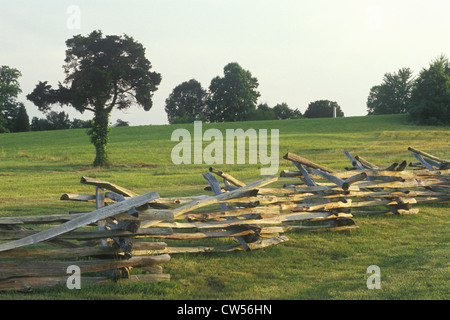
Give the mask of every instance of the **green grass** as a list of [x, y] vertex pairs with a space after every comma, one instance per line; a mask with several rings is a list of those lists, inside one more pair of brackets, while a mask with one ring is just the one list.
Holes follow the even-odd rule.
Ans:
[[[221, 254], [200, 254], [172, 255], [172, 259], [163, 268], [172, 278], [169, 282], [83, 286], [81, 290], [69, 290], [64, 286], [30, 293], [0, 293], [0, 299], [449, 299], [449, 229], [447, 204], [419, 205], [420, 214], [411, 216], [357, 215], [353, 218], [360, 229], [351, 233], [324, 232], [306, 233], [286, 233], [290, 241], [273, 247], [252, 252], [233, 252]], [[110, 181], [140, 193], [156, 191], [163, 197], [205, 194], [202, 173], [207, 172], [209, 165], [174, 165], [171, 160], [171, 150], [177, 143], [170, 140], [173, 129], [185, 128], [193, 133], [193, 124], [112, 128], [109, 149], [112, 167], [107, 169], [93, 168], [94, 150], [84, 129], [10, 134], [0, 134], [0, 216], [57, 214], [88, 208], [88, 204], [58, 201], [62, 193], [93, 193], [93, 188], [79, 183], [81, 176], [88, 176]], [[381, 116], [322, 119], [203, 124], [203, 129], [218, 128], [225, 134], [225, 129], [280, 129], [280, 170], [295, 168], [281, 157], [287, 152], [292, 152], [335, 170], [340, 170], [351, 165], [343, 153], [345, 149], [374, 163], [382, 165], [404, 160], [415, 161], [407, 149], [411, 146], [444, 158], [449, 158], [450, 127], [419, 127], [408, 123], [407, 116]], [[260, 165], [225, 165], [215, 165], [243, 181], [250, 182], [260, 179]], [[369, 275], [366, 271], [369, 265], [378, 265], [381, 269], [381, 290], [367, 290], [366, 282]], [[225, 240], [215, 240], [214, 245]]]

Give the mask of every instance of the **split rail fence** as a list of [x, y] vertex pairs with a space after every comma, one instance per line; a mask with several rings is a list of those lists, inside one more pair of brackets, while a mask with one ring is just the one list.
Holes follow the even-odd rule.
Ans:
[[[344, 171], [336, 172], [293, 153], [287, 153], [283, 158], [291, 162], [292, 170], [282, 170], [279, 176], [272, 176], [247, 184], [225, 172], [212, 167], [203, 176], [209, 185], [204, 190], [214, 194], [188, 197], [161, 198], [155, 191], [140, 195], [113, 183], [82, 176], [81, 183], [95, 187], [95, 194], [89, 195], [68, 193], [61, 196], [61, 200], [93, 202], [96, 207], [94, 211], [55, 215], [22, 217], [0, 217], [0, 290], [30, 291], [39, 287], [49, 287], [59, 284], [67, 284], [70, 268], [76, 265], [81, 275], [81, 283], [104, 283], [110, 281], [156, 281], [169, 280], [171, 275], [163, 273], [163, 265], [171, 260], [171, 255], [179, 253], [226, 252], [238, 250], [251, 251], [289, 241], [285, 233], [291, 231], [350, 231], [358, 228], [353, 218], [360, 213], [417, 214], [419, 210], [413, 206], [418, 203], [450, 202], [450, 162], [413, 148], [409, 148], [417, 161], [397, 163], [384, 167], [373, 164], [358, 156], [353, 157], [349, 152], [343, 151], [352, 164]], [[208, 239], [231, 238], [235, 244], [227, 245], [208, 245]], [[192, 246], [192, 241], [204, 241], [205, 245]], [[132, 268], [142, 270], [137, 273], [129, 273]], [[288, 182], [281, 186], [279, 177]], [[179, 243], [175, 246], [168, 246], [166, 242]]]

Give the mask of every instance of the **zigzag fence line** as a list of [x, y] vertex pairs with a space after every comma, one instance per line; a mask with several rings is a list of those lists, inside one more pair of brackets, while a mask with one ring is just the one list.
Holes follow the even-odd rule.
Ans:
[[[256, 250], [288, 241], [286, 233], [308, 231], [350, 231], [358, 228], [353, 216], [363, 213], [380, 213], [401, 215], [419, 213], [414, 205], [418, 203], [446, 202], [450, 201], [450, 162], [409, 147], [417, 161], [409, 164], [405, 161], [382, 167], [373, 164], [359, 156], [353, 157], [349, 152], [343, 151], [353, 165], [344, 171], [336, 172], [295, 154], [289, 152], [283, 157], [292, 164], [294, 170], [282, 170], [279, 176], [269, 177], [247, 184], [227, 173], [212, 167], [203, 176], [209, 184], [204, 190], [214, 194], [188, 197], [162, 198], [155, 192], [139, 195], [127, 189], [109, 182], [82, 176], [81, 183], [95, 187], [95, 195], [63, 194], [60, 200], [95, 202], [96, 210], [88, 212], [74, 212], [58, 215], [23, 217], [0, 217], [0, 258], [0, 290], [28, 291], [38, 287], [47, 287], [67, 283], [70, 276], [66, 273], [71, 266], [78, 266], [84, 283], [104, 283], [110, 281], [156, 281], [169, 280], [171, 275], [163, 273], [163, 265], [178, 253], [207, 253]], [[236, 244], [216, 246], [212, 245], [210, 239], [231, 238]], [[35, 230], [38, 225], [54, 225], [46, 230]], [[280, 178], [288, 182], [281, 186], [273, 186]], [[141, 270], [140, 274], [130, 274], [132, 268]], [[200, 241], [202, 245], [191, 246], [193, 241]], [[166, 242], [177, 243], [169, 247]]]

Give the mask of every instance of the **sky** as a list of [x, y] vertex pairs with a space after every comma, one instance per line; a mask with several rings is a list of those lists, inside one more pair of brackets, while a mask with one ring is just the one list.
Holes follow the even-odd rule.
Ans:
[[[442, 53], [450, 57], [450, 0], [444, 0], [232, 0], [131, 0], [125, 1], [107, 0], [26, 0], [0, 0], [0, 64], [18, 69], [22, 74], [19, 80], [22, 91], [18, 100], [25, 104], [29, 117], [46, 117], [26, 97], [41, 80], [55, 86], [65, 78], [63, 68], [67, 39], [79, 34], [86, 36], [94, 30], [100, 30], [106, 35], [129, 35], [146, 47], [146, 56], [152, 65], [152, 71], [162, 74], [162, 80], [153, 98], [153, 108], [147, 112], [135, 105], [124, 111], [113, 111], [111, 118], [112, 124], [120, 118], [134, 126], [168, 124], [164, 109], [165, 101], [175, 87], [185, 81], [196, 79], [207, 90], [213, 77], [223, 76], [223, 69], [229, 62], [236, 62], [258, 79], [260, 96], [258, 103], [266, 103], [272, 107], [279, 103], [287, 103], [290, 108], [305, 112], [309, 103], [318, 100], [336, 101], [346, 116], [362, 116], [367, 114], [366, 103], [370, 88], [381, 83], [385, 73], [395, 72], [404, 67], [409, 67], [417, 75]], [[93, 115], [88, 112], [81, 114], [71, 107], [54, 106], [53, 111], [65, 111], [72, 118], [91, 119]]]

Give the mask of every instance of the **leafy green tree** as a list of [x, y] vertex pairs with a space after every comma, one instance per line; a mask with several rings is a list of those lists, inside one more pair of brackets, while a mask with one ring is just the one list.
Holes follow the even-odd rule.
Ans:
[[30, 127], [31, 131], [38, 131], [51, 130], [51, 128], [50, 124], [48, 120], [44, 118], [33, 117], [31, 121], [31, 123]]
[[344, 117], [344, 114], [341, 109], [337, 102], [326, 100], [320, 100], [312, 102], [308, 105], [307, 109], [303, 115], [307, 118], [322, 118], [333, 117], [334, 108], [336, 108], [336, 116], [339, 117]]
[[423, 124], [450, 124], [450, 65], [449, 60], [445, 55], [441, 55], [429, 64], [429, 68], [421, 71], [419, 76], [416, 80], [411, 96], [411, 103], [409, 109], [409, 113], [412, 119], [418, 123]]
[[109, 163], [106, 149], [109, 137], [109, 117], [114, 107], [120, 110], [129, 108], [133, 103], [143, 107], [147, 111], [151, 109], [153, 93], [161, 81], [161, 74], [150, 71], [151, 65], [145, 54], [145, 48], [131, 37], [110, 35], [104, 37], [101, 31], [93, 31], [87, 36], [77, 35], [66, 41], [67, 48], [64, 69], [66, 76], [63, 84], [59, 83], [57, 89], [53, 89], [47, 82], [39, 82], [32, 93], [26, 96], [42, 111], [47, 113], [53, 104], [70, 105], [80, 112], [90, 111], [94, 114], [92, 127], [88, 132], [96, 150], [94, 166], [107, 166]]
[[299, 111], [301, 110], [295, 109], [292, 114], [291, 119], [298, 119], [303, 118], [303, 116], [301, 112]]
[[384, 114], [393, 114], [406, 113], [408, 109], [410, 101], [412, 88], [414, 83], [413, 74], [410, 68], [402, 68], [396, 73], [387, 73], [384, 75], [382, 84], [372, 87], [367, 100], [367, 109], [369, 115]]
[[24, 105], [16, 100], [21, 91], [18, 79], [21, 75], [20, 71], [14, 68], [6, 66], [1, 66], [0, 69], [0, 133], [5, 132], [9, 132], [14, 131], [14, 128], [20, 107]]
[[249, 119], [256, 109], [257, 98], [261, 95], [256, 90], [259, 84], [257, 78], [253, 77], [249, 70], [244, 70], [238, 63], [229, 63], [224, 68], [224, 77], [218, 76], [212, 79], [209, 89], [210, 93], [210, 98], [208, 102], [208, 118], [210, 122], [221, 122], [244, 121]]
[[286, 103], [277, 104], [274, 108], [269, 107], [267, 103], [262, 103], [257, 106], [256, 110], [249, 116], [250, 120], [279, 120], [292, 119], [301, 118], [302, 116], [301, 112], [297, 109], [293, 110], [289, 108]]
[[389, 112], [388, 108], [388, 104], [387, 104], [382, 101], [386, 101], [385, 87], [384, 87], [380, 85], [376, 85], [371, 88], [367, 100], [367, 104], [366, 102], [367, 107], [368, 115], [381, 114], [389, 114], [392, 112]]
[[69, 129], [71, 126], [71, 122], [69, 119], [69, 115], [67, 114], [63, 111], [59, 112], [52, 111], [47, 114], [46, 119], [48, 121], [49, 125], [49, 130], [58, 130]]
[[165, 102], [165, 110], [167, 114], [169, 123], [175, 123], [192, 122], [195, 120], [201, 120], [205, 118], [207, 107], [207, 99], [208, 95], [207, 91], [203, 89], [200, 83], [194, 79], [182, 83], [174, 88], [172, 92]]
[[59, 113], [55, 111], [51, 111], [47, 114], [45, 119], [40, 119], [34, 116], [31, 122], [31, 131], [56, 130], [60, 130], [72, 128], [72, 124], [69, 119], [69, 115], [63, 111], [59, 112]]
[[14, 132], [26, 132], [30, 131], [30, 121], [26, 109], [24, 105], [20, 105], [17, 117], [15, 121]]
[[301, 112], [297, 109], [294, 110], [290, 109], [286, 103], [281, 103], [273, 107], [274, 112], [278, 120], [283, 120], [296, 118], [300, 118], [302, 116]]

